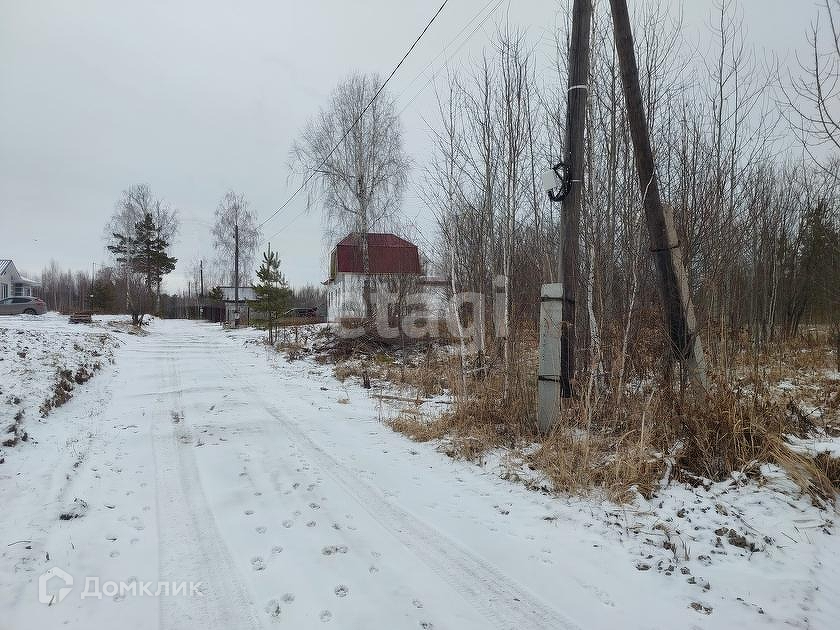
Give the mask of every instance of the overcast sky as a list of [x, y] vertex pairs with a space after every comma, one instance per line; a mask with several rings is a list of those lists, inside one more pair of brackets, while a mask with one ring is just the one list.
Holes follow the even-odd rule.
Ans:
[[[64, 268], [90, 270], [92, 262], [105, 262], [103, 228], [121, 191], [131, 184], [144, 182], [181, 211], [182, 230], [174, 249], [180, 265], [167, 282], [171, 290], [184, 285], [187, 267], [193, 260], [213, 258], [209, 234], [214, 209], [228, 188], [244, 193], [261, 219], [269, 216], [300, 182], [288, 180], [288, 149], [306, 120], [324, 104], [336, 83], [354, 69], [387, 75], [440, 4], [440, 0], [365, 0], [165, 1], [0, 0], [0, 258], [12, 258], [19, 268], [36, 276], [52, 257]], [[487, 0], [452, 0], [392, 81], [392, 92], [402, 110], [406, 149], [420, 170], [430, 148], [423, 118], [434, 120], [434, 90], [419, 73], [435, 58], [427, 74], [436, 70], [473, 29], [442, 51], [487, 4]], [[266, 237], [289, 225], [270, 240], [283, 259], [283, 269], [293, 286], [325, 279], [320, 213], [314, 211], [288, 223], [305, 209], [302, 195], [263, 228]], [[805, 46], [805, 33], [817, 13], [817, 0], [741, 0], [751, 44], [788, 60]], [[504, 3], [449, 62], [455, 67], [477, 56], [493, 34], [494, 22], [507, 13], [511, 23], [526, 27], [533, 40], [545, 40], [535, 49], [541, 63], [550, 64], [552, 28], [561, 5], [553, 0], [520, 0]], [[687, 0], [685, 7], [685, 35], [691, 41], [707, 37], [713, 0]], [[424, 227], [428, 213], [412, 189], [407, 192], [403, 213]]]

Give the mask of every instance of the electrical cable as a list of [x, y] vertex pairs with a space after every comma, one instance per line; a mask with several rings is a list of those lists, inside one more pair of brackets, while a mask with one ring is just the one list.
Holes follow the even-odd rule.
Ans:
[[[483, 17], [479, 23], [460, 44], [455, 50], [437, 70], [431, 75], [427, 81], [414, 95], [405, 105], [397, 115], [400, 116], [410, 107], [419, 96], [458, 53], [463, 47], [497, 10], [505, 0], [490, 0], [459, 32], [435, 58], [411, 81], [407, 87], [413, 84], [440, 55], [456, 41], [469, 27], [489, 6], [495, 2], [495, 6]], [[298, 214], [286, 224], [265, 240], [267, 240], [276, 236], [287, 228], [298, 219], [306, 213], [306, 209]], [[315, 173], [314, 171], [300, 188], [302, 189]], [[407, 90], [407, 88], [400, 94], [400, 98]]]
[[324, 166], [329, 159], [340, 146], [358, 124], [370, 107], [411, 53], [445, 7], [449, 0], [444, 0], [438, 9], [392, 71], [357, 117], [353, 123], [346, 131], [340, 140], [311, 172], [302, 183], [283, 204], [257, 227], [261, 229], [267, 222], [271, 220], [281, 211], [302, 191], [315, 175], [320, 168]]

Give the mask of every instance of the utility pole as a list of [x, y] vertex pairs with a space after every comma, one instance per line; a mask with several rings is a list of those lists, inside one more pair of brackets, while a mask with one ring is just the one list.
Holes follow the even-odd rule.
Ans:
[[267, 260], [269, 273], [268, 284], [268, 297], [267, 301], [268, 305], [269, 327], [268, 325], [269, 333], [269, 343], [274, 344], [273, 323], [272, 296], [273, 296], [273, 283], [272, 276], [273, 270], [270, 265], [271, 261], [271, 245], [269, 241], [268, 246]]
[[204, 297], [204, 289], [203, 268], [203, 260], [200, 260], [200, 292], [199, 297], [202, 298]]
[[631, 27], [626, 0], [610, 0], [614, 29], [614, 35], [635, 158], [652, 253], [658, 277], [658, 286], [673, 353], [686, 369], [690, 380], [706, 387], [705, 361], [682, 255], [682, 248], [675, 229], [673, 209], [661, 201], [647, 120], [645, 114]]
[[585, 159], [584, 140], [587, 102], [589, 90], [590, 56], [590, 37], [592, 13], [592, 0], [574, 0], [573, 9], [567, 99], [566, 135], [564, 163], [567, 169], [561, 220], [562, 233], [558, 275], [560, 283], [543, 285], [541, 296], [540, 337], [540, 362], [538, 378], [538, 423], [542, 431], [548, 431], [557, 419], [562, 399], [572, 397], [575, 371], [575, 316], [580, 217]]
[[239, 236], [238, 223], [235, 223], [235, 253], [234, 282], [235, 286], [234, 289], [235, 307], [234, 314], [234, 327], [238, 327], [240, 315], [239, 308]]
[[89, 302], [88, 306], [90, 310], [93, 310], [93, 305], [94, 289], [96, 274], [96, 263], [92, 261], [92, 272], [91, 281], [89, 289]]

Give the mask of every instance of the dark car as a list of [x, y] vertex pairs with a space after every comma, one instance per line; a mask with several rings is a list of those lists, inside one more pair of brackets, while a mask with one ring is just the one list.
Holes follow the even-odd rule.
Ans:
[[280, 316], [284, 318], [303, 318], [318, 317], [318, 311], [317, 307], [298, 307], [287, 310]]
[[47, 311], [47, 307], [44, 301], [39, 298], [18, 296], [19, 297], [10, 297], [0, 300], [0, 315], [17, 315], [21, 314], [38, 315], [42, 315]]

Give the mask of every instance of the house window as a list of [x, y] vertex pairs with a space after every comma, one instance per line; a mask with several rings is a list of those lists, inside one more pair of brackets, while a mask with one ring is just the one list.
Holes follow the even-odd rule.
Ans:
[[20, 284], [15, 284], [14, 287], [13, 291], [13, 295], [17, 297], [22, 296], [23, 296], [23, 286]]
[[8, 284], [4, 283], [0, 284], [0, 299], [4, 299], [4, 298], [8, 297]]

